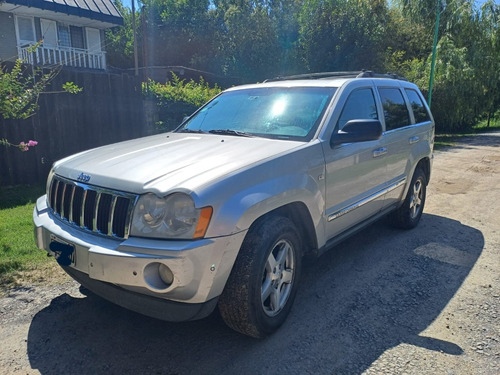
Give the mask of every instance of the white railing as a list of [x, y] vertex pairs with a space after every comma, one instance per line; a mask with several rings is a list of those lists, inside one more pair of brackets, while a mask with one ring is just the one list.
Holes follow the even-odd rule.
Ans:
[[34, 65], [61, 65], [84, 68], [106, 70], [106, 65], [105, 52], [100, 51], [94, 52], [87, 50], [67, 47], [47, 46], [42, 45], [36, 48], [28, 45], [18, 46], [19, 57], [28, 63]]

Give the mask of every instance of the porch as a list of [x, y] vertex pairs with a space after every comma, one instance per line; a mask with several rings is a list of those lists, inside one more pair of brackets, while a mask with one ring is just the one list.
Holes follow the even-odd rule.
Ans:
[[61, 65], [73, 67], [106, 70], [106, 60], [104, 51], [92, 51], [78, 48], [41, 45], [37, 47], [33, 45], [26, 45], [18, 46], [19, 58], [32, 65]]

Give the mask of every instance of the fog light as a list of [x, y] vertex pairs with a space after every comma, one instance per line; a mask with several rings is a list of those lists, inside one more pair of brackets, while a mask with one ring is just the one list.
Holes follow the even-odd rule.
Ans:
[[172, 284], [173, 280], [174, 277], [172, 272], [166, 265], [162, 264], [160, 264], [159, 269], [159, 275], [162, 281], [169, 286]]
[[170, 287], [173, 281], [173, 274], [171, 270], [165, 265], [161, 263], [157, 262], [153, 262], [148, 264], [144, 269], [143, 273], [145, 282], [152, 290], [157, 291], [164, 291]]

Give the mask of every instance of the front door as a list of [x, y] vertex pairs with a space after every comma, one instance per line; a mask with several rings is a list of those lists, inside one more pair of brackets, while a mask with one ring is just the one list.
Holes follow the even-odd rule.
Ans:
[[[378, 140], [337, 145], [332, 147], [326, 143], [324, 151], [326, 163], [326, 226], [327, 238], [329, 239], [380, 211], [383, 203], [383, 193], [386, 182], [386, 162], [382, 139]], [[335, 127], [341, 130], [349, 120], [362, 119], [379, 119], [373, 87], [358, 87], [349, 93]]]

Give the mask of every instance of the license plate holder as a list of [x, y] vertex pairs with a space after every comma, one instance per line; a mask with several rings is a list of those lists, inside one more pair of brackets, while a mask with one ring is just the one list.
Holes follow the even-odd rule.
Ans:
[[61, 239], [51, 234], [50, 239], [51, 241], [49, 245], [49, 249], [53, 252], [58, 263], [63, 266], [76, 266], [76, 256], [75, 245]]

